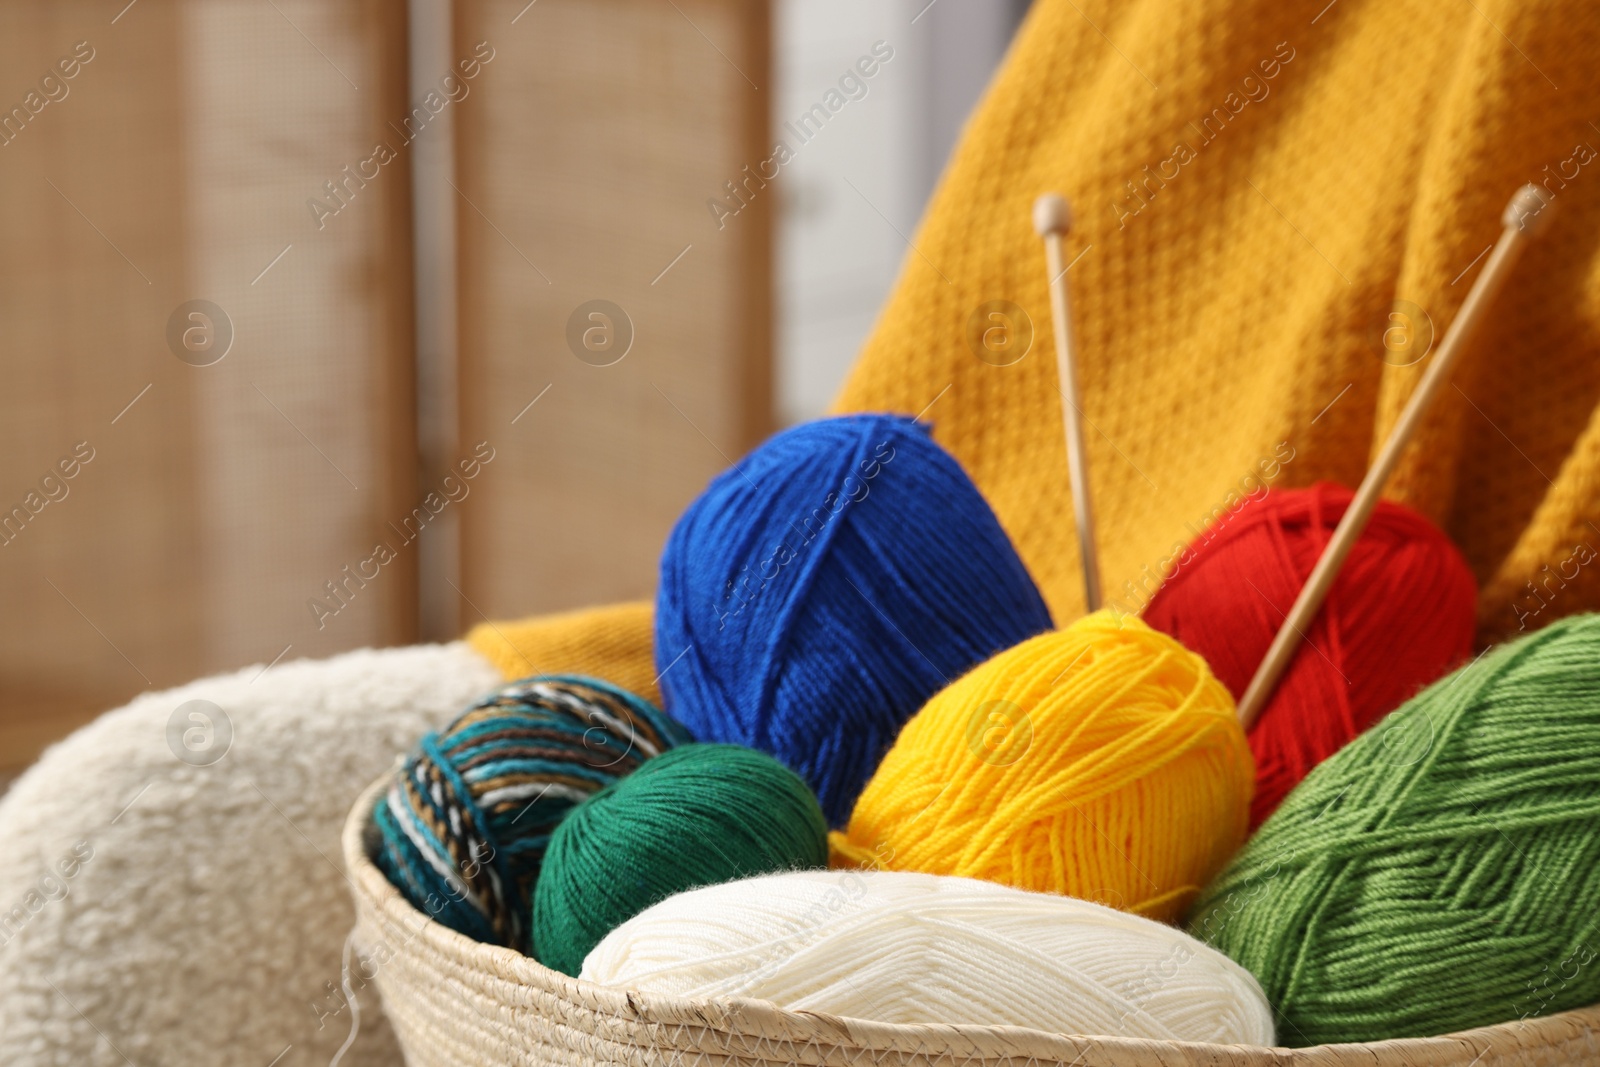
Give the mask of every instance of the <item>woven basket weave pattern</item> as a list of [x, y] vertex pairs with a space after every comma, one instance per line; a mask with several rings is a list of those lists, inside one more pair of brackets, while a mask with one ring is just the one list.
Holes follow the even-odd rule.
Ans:
[[1492, 1067], [1537, 1067], [1600, 1062], [1600, 1006], [1443, 1037], [1297, 1049], [1280, 1049], [1054, 1035], [1009, 1027], [890, 1025], [782, 1009], [754, 1000], [704, 1000], [615, 991], [570, 979], [510, 949], [477, 943], [429, 919], [398, 894], [369, 858], [371, 807], [388, 783], [386, 778], [370, 787], [352, 810], [344, 830], [342, 851], [356, 891], [357, 941], [410, 1067], [478, 1067], [617, 1064], [632, 1067], [936, 1067]]

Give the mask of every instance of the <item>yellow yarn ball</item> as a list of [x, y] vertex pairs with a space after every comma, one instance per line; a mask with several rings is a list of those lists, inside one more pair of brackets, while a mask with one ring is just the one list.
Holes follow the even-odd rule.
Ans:
[[907, 724], [854, 807], [847, 831], [831, 835], [835, 864], [976, 877], [1027, 889], [1075, 896], [1162, 920], [1174, 921], [1246, 838], [1254, 774], [1251, 754], [1231, 697], [1199, 656], [1133, 617], [1101, 611], [1000, 653], [937, 693]]

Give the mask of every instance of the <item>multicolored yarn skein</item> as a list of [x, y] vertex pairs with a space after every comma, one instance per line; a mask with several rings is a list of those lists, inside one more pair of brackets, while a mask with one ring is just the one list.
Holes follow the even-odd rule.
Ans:
[[839, 863], [983, 878], [1025, 889], [1077, 896], [1157, 919], [1174, 920], [1245, 839], [1254, 770], [1233, 701], [1199, 656], [1134, 618], [1101, 611], [1020, 644], [990, 659], [939, 693], [908, 723], [856, 804], [846, 831], [830, 838]]
[[770, 1001], [786, 1009], [912, 1025], [1020, 1026], [1055, 1033], [1269, 1046], [1273, 1044], [1272, 1013], [1255, 979], [1241, 967], [1175, 928], [1092, 903], [1052, 894], [1031, 893], [990, 882], [906, 872], [809, 871], [777, 874], [684, 892], [653, 906], [609, 933], [586, 957], [580, 978], [616, 987], [697, 998], [747, 997]]
[[862, 786], [904, 723], [932, 694], [985, 658], [1052, 626], [1047, 607], [995, 516], [959, 463], [934, 442], [927, 427], [901, 415], [863, 414], [819, 420], [779, 433], [712, 483], [677, 522], [662, 556], [654, 648], [667, 708], [704, 741], [736, 742], [770, 752], [814, 788], [831, 825], [842, 824]]
[[1579, 1007], [1600, 1001], [1600, 686], [1600, 614], [1572, 617], [1491, 652], [1421, 693], [1312, 771], [1198, 901], [1189, 929], [1256, 974], [1279, 1015], [1278, 1038], [1291, 1046], [1434, 1035]]
[[[1259, 825], [1311, 768], [1472, 653], [1478, 589], [1465, 560], [1447, 536], [1422, 515], [1397, 503], [1381, 501], [1349, 556], [1307, 635], [1310, 647], [1301, 649], [1249, 734], [1258, 772], [1251, 825]], [[1176, 559], [1177, 566], [1143, 612], [1144, 621], [1202, 656], [1236, 699], [1242, 695], [1354, 494], [1330, 482], [1308, 488], [1272, 491], [1222, 518]]]
[[653, 904], [685, 890], [779, 870], [823, 867], [827, 861], [827, 827], [816, 799], [798, 776], [764, 753], [734, 745], [692, 743], [647, 762], [639, 771], [587, 799], [556, 828], [533, 896], [534, 953], [544, 965], [576, 977], [588, 952], [611, 930]]
[[376, 806], [373, 819], [383, 842], [375, 857], [379, 867], [414, 905], [466, 936], [531, 953], [531, 896], [552, 831], [576, 804], [636, 770], [645, 761], [692, 739], [685, 729], [641, 697], [595, 678], [562, 675], [530, 677], [499, 688], [468, 709], [445, 730], [425, 736]]

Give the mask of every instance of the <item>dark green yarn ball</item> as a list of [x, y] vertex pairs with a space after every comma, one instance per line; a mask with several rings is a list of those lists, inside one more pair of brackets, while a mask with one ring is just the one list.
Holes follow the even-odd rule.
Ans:
[[1253, 972], [1278, 1014], [1278, 1040], [1293, 1046], [1435, 1035], [1600, 1003], [1600, 614], [1572, 617], [1491, 652], [1426, 690], [1312, 771], [1196, 902], [1189, 929]]
[[689, 889], [782, 870], [825, 867], [828, 857], [825, 819], [814, 795], [795, 774], [764, 753], [733, 745], [691, 743], [649, 760], [631, 775], [587, 799], [567, 816], [552, 836], [534, 893], [533, 936], [535, 956], [548, 967], [576, 977], [589, 950], [614, 928], [664, 898]]

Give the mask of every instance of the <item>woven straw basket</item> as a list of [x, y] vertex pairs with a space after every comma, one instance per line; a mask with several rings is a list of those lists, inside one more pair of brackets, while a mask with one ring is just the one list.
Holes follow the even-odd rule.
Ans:
[[566, 977], [513, 950], [474, 941], [433, 921], [405, 900], [372, 862], [371, 808], [388, 784], [387, 776], [365, 791], [347, 819], [342, 845], [358, 912], [355, 943], [364, 962], [352, 964], [351, 982], [374, 981], [410, 1067], [619, 1064], [631, 1067], [763, 1067], [770, 1064], [823, 1067], [1265, 1067], [1450, 1067], [1600, 1063], [1600, 1006], [1440, 1037], [1291, 1049], [1059, 1035], [1012, 1027], [893, 1025], [778, 1008], [767, 1002], [747, 999], [705, 1000], [613, 990]]

